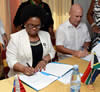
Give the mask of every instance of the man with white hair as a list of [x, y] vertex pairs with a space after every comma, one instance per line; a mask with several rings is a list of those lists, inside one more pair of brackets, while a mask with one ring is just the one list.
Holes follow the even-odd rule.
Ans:
[[83, 15], [83, 10], [79, 4], [73, 4], [71, 8], [69, 14], [70, 15], [69, 20], [65, 22], [66, 23], [60, 25], [60, 26], [56, 32], [56, 48], [59, 53], [58, 52], [58, 57], [60, 60], [65, 58], [69, 55], [72, 55], [78, 57], [86, 57], [84, 56], [88, 55], [88, 51], [87, 49], [91, 40], [90, 41], [90, 37], [87, 26], [85, 26], [87, 25], [83, 23], [82, 24], [81, 19]]

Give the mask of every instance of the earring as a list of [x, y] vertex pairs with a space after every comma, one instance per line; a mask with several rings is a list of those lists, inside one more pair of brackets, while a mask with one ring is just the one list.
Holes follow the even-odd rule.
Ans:
[[26, 25], [23, 26], [26, 28]]

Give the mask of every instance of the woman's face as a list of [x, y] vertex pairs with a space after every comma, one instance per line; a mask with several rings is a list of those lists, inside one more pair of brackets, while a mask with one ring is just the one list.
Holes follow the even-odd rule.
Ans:
[[41, 23], [39, 18], [37, 17], [31, 17], [33, 18], [29, 18], [27, 22], [25, 23], [25, 27], [27, 32], [29, 35], [30, 36], [36, 36], [41, 26]]

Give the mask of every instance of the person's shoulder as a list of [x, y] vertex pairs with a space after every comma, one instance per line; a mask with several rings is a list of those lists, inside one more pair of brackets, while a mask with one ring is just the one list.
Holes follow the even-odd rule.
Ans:
[[63, 23], [59, 25], [59, 28], [67, 27], [69, 25], [69, 21], [68, 20]]
[[88, 32], [88, 28], [86, 23], [82, 22], [80, 24], [81, 31], [87, 33]]
[[62, 24], [65, 25], [70, 25], [71, 23], [70, 24], [69, 20], [66, 21]]
[[42, 1], [43, 8], [46, 9], [50, 9], [49, 5], [47, 3], [43, 2]]
[[30, 4], [29, 1], [25, 1], [27, 2], [22, 2], [20, 5], [20, 7], [22, 7], [26, 6]]
[[27, 2], [22, 2], [21, 5], [28, 4], [29, 4], [29, 1], [25, 1]]
[[42, 3], [43, 5], [48, 6], [49, 6], [47, 3], [43, 2]]
[[20, 37], [18, 36], [23, 35], [24, 32], [25, 34], [25, 29], [23, 29], [15, 33], [13, 33], [12, 32], [11, 37]]
[[48, 32], [41, 30], [40, 29], [39, 34], [50, 34]]
[[44, 37], [48, 36], [50, 34], [48, 32], [41, 30], [39, 31], [39, 35], [40, 35]]
[[80, 22], [81, 27], [82, 26], [86, 26], [87, 27], [86, 23], [84, 22]]

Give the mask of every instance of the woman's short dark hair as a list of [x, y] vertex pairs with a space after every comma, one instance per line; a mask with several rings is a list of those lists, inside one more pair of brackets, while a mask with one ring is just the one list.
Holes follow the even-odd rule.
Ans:
[[40, 6], [32, 5], [28, 5], [24, 7], [20, 17], [22, 25], [23, 23], [23, 26], [25, 22], [30, 18], [34, 17], [38, 17], [40, 19], [41, 23], [41, 26], [44, 22], [44, 16], [45, 12], [44, 11]]

